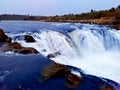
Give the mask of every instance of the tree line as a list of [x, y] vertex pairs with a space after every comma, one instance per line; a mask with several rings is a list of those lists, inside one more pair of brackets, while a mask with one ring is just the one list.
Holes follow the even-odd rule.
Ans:
[[61, 21], [74, 20], [80, 20], [87, 19], [85, 20], [90, 19], [100, 19], [102, 17], [114, 17], [119, 19], [120, 15], [120, 5], [116, 8], [114, 8], [114, 7], [108, 10], [94, 11], [96, 10], [91, 9], [91, 11], [87, 13], [75, 14], [68, 14], [60, 16], [56, 15], [56, 16], [47, 17], [46, 20], [47, 21]]

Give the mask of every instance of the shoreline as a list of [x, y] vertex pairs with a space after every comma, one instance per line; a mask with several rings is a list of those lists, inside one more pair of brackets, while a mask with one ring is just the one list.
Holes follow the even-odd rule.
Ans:
[[90, 24], [103, 25], [110, 26], [108, 27], [113, 28], [117, 30], [120, 30], [120, 24], [119, 23], [114, 25], [113, 23], [112, 25], [113, 18], [108, 18], [108, 20], [104, 20], [107, 18], [105, 17], [98, 19], [92, 19], [84, 20], [86, 19], [80, 20], [56, 20], [58, 21], [54, 20], [0, 20], [0, 22], [3, 21], [33, 21], [46, 22], [51, 22], [64, 23], [77, 23]]
[[67, 23], [78, 23], [91, 24], [103, 25], [110, 26], [108, 27], [113, 28], [117, 30], [120, 30], [120, 24], [115, 24], [117, 25], [112, 24], [111, 20], [109, 20], [111, 21], [107, 20], [103, 22], [102, 19], [91, 19], [87, 20], [65, 20], [53, 21], [55, 20], [51, 21], [53, 20], [48, 21], [50, 20], [44, 21], [42, 22], [54, 22]]

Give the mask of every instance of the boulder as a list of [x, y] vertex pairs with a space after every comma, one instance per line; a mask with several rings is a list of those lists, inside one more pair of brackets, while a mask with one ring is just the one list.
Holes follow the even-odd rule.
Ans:
[[47, 57], [50, 58], [55, 58], [56, 55], [54, 54], [48, 54]]
[[11, 51], [22, 54], [35, 54], [39, 53], [37, 50], [31, 47], [23, 47], [20, 43], [16, 42], [12, 42], [14, 43], [10, 43], [3, 48], [2, 47], [2, 51], [6, 52], [7, 51]]
[[120, 30], [120, 24], [118, 25], [113, 25], [112, 27], [118, 30]]
[[34, 38], [33, 37], [29, 35], [25, 35], [24, 38], [25, 41], [29, 43], [31, 43], [36, 42]]
[[11, 38], [6, 35], [5, 34], [3, 30], [1, 28], [0, 31], [0, 43], [2, 42], [6, 42], [9, 43], [13, 40]]
[[50, 58], [54, 58], [58, 55], [62, 55], [61, 54], [60, 52], [55, 52], [51, 54], [48, 54], [47, 57]]
[[16, 42], [15, 42], [8, 44], [8, 47], [12, 49], [22, 49], [23, 47], [20, 43]]
[[66, 78], [67, 86], [70, 88], [74, 88], [78, 86], [83, 82], [83, 78], [82, 77], [78, 77], [77, 75], [71, 73], [69, 74], [68, 74]]
[[20, 50], [18, 50], [18, 53], [23, 54], [35, 54], [39, 53], [37, 50], [31, 47], [27, 47], [29, 48], [24, 48]]
[[43, 75], [43, 80], [47, 80], [51, 78], [55, 79], [60, 78], [65, 78], [65, 83], [66, 81], [65, 86], [66, 84], [68, 88], [75, 88], [80, 85], [83, 81], [83, 78], [76, 75], [72, 73], [71, 74], [71, 69], [70, 69], [64, 65], [53, 62], [53, 64], [49, 66], [46, 67], [43, 71], [42, 77]]
[[69, 74], [67, 73], [71, 73], [71, 72], [68, 68], [63, 65], [59, 64], [53, 62], [53, 64], [47, 67], [42, 71], [44, 71], [43, 74], [43, 79], [46, 80], [52, 78], [56, 78], [65, 77], [65, 75]]
[[114, 88], [110, 86], [105, 86], [104, 84], [101, 88], [100, 86], [100, 90], [114, 90]]

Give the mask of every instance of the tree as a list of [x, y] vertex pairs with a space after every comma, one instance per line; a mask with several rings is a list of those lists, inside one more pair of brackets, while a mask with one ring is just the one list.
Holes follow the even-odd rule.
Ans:
[[119, 6], [115, 9], [120, 10], [120, 5], [117, 5]]
[[91, 13], [94, 12], [93, 8], [92, 10], [91, 8]]
[[113, 7], [108, 11], [115, 11], [115, 8]]
[[37, 18], [33, 16], [29, 16], [30, 21], [31, 20], [35, 19]]

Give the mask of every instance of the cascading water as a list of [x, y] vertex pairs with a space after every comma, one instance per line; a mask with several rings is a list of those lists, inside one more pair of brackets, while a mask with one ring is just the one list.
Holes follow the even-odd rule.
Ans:
[[[75, 55], [76, 53], [75, 48], [71, 48], [73, 47], [73, 44], [69, 38], [62, 34], [58, 32], [50, 30], [46, 30], [48, 31], [40, 31], [36, 33], [37, 32], [33, 33], [28, 32], [30, 33], [22, 33], [18, 35], [19, 34], [14, 34], [10, 35], [13, 39], [14, 37], [14, 41], [13, 42], [17, 41], [18, 42], [22, 44], [23, 46], [28, 47], [33, 47], [39, 51], [39, 52], [45, 56], [48, 56], [46, 55], [51, 54], [56, 52], [60, 52], [63, 57], [63, 55], [67, 56], [71, 56], [68, 54]], [[35, 43], [26, 43], [24, 39], [24, 35], [27, 35], [25, 34], [29, 34], [33, 36], [36, 41]]]
[[119, 70], [120, 66], [120, 59], [119, 61], [120, 55], [120, 33], [119, 31], [109, 30], [103, 30], [99, 31], [95, 30], [76, 30], [70, 33], [71, 38], [74, 42], [78, 49], [81, 54], [81, 56], [76, 59], [75, 58], [73, 62], [71, 62], [73, 66], [76, 66], [83, 69], [86, 73], [91, 74], [108, 78], [114, 80], [118, 82], [120, 82], [120, 76], [119, 78], [120, 72]]
[[[37, 22], [34, 27], [40, 28], [40, 29], [41, 30], [35, 30], [34, 32], [31, 30], [28, 32], [26, 28], [25, 29], [23, 23], [21, 24], [19, 23], [23, 29], [22, 32], [17, 31], [12, 33], [8, 33], [8, 37], [9, 36], [13, 38], [13, 42], [16, 41], [22, 44], [23, 46], [28, 47], [32, 47], [36, 49], [42, 54], [45, 56], [47, 56], [47, 55], [55, 52], [59, 52], [60, 54], [61, 55], [57, 55], [54, 59], [53, 57], [52, 60], [56, 61], [56, 62], [77, 67], [82, 69], [86, 74], [89, 74], [98, 76], [110, 79], [118, 82], [119, 84], [120, 82], [120, 59], [119, 61], [120, 55], [120, 31], [115, 31], [117, 30], [112, 29], [102, 26], [93, 25], [85, 24], [72, 24], [66, 23], [61, 24], [55, 23], [50, 25], [42, 23], [42, 29]], [[34, 43], [26, 43], [24, 40], [24, 35], [26, 35], [27, 34], [31, 35], [35, 38], [36, 42]], [[28, 23], [27, 21], [27, 25], [33, 25]], [[25, 33], [24, 31], [23, 33], [24, 29], [26, 30]], [[63, 33], [60, 32], [65, 32], [65, 34]], [[62, 29], [62, 30], [59, 29], [63, 28]], [[10, 29], [5, 29], [8, 30]]]
[[[32, 47], [36, 48], [39, 52], [45, 56], [46, 56], [49, 54], [56, 52], [60, 52], [61, 54], [52, 59], [57, 62], [63, 64], [75, 66], [84, 69], [82, 70], [88, 74], [96, 75], [102, 77], [108, 78], [114, 80], [118, 82], [120, 82], [120, 74], [119, 70], [120, 66], [120, 59], [119, 61], [120, 55], [119, 56], [120, 52], [120, 33], [119, 31], [111, 30], [99, 30], [81, 29], [77, 29], [67, 34], [70, 36], [68, 37], [58, 32], [50, 30], [46, 31], [40, 31], [37, 33], [27, 33], [19, 34], [20, 37], [19, 37], [15, 34], [16, 35], [12, 34], [12, 37], [16, 39], [13, 40], [16, 41], [22, 44], [23, 46]], [[33, 36], [35, 38], [36, 42], [37, 43], [26, 43], [22, 38], [25, 34], [29, 34]]]

